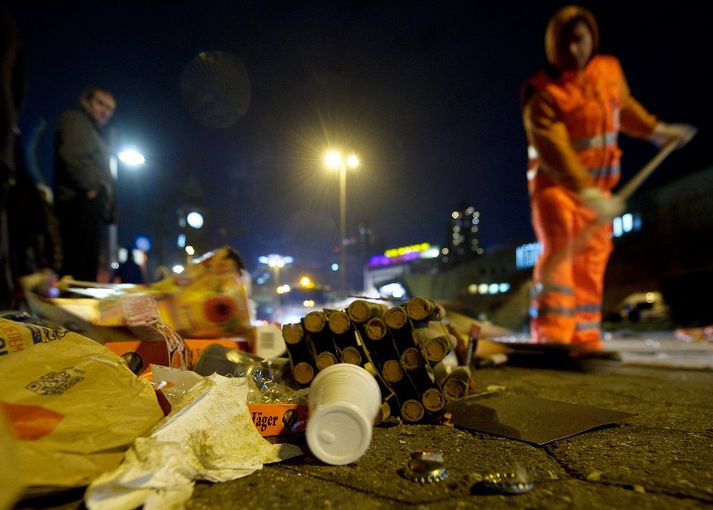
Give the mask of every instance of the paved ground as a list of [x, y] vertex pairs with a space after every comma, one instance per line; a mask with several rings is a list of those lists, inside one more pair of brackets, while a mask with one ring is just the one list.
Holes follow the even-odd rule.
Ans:
[[[604, 365], [600, 364], [583, 372], [567, 372], [509, 367], [483, 370], [478, 373], [478, 386], [499, 385], [514, 393], [637, 413], [621, 426], [578, 435], [541, 448], [517, 441], [438, 426], [400, 426], [376, 429], [370, 450], [356, 465], [345, 467], [325, 466], [308, 457], [278, 466], [268, 466], [259, 473], [230, 483], [198, 486], [190, 505], [190, 509], [233, 508], [238, 503], [247, 508], [316, 508], [349, 507], [394, 508], [408, 506], [419, 508], [467, 508], [483, 506], [490, 508], [697, 508], [713, 505], [713, 373]], [[449, 481], [423, 486], [404, 480], [398, 472], [412, 452], [425, 447], [442, 449], [450, 475]], [[486, 494], [478, 482], [489, 472], [518, 468], [525, 469], [536, 486], [528, 493], [514, 496]]]
[[[600, 429], [539, 447], [518, 441], [436, 425], [376, 427], [370, 450], [357, 464], [341, 467], [323, 465], [309, 455], [281, 464], [265, 466], [263, 470], [245, 478], [222, 484], [198, 483], [188, 509], [245, 508], [419, 508], [428, 509], [477, 508], [700, 508], [713, 506], [713, 371], [633, 366], [615, 362], [593, 362], [576, 370], [552, 370], [507, 366], [479, 370], [476, 374], [478, 390], [498, 385], [506, 392], [635, 413], [620, 426]], [[398, 474], [412, 452], [424, 448], [441, 449], [451, 477], [445, 482], [419, 486]], [[532, 491], [517, 496], [486, 493], [480, 480], [491, 471], [524, 469], [534, 483]], [[34, 501], [17, 508], [40, 507], [81, 508], [81, 490], [59, 499]]]

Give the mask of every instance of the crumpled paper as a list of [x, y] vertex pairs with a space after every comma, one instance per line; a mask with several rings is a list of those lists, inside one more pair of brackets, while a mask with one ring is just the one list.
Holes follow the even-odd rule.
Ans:
[[269, 443], [260, 436], [251, 419], [246, 404], [248, 378], [227, 378], [214, 373], [189, 389], [181, 403], [145, 437], [136, 439], [121, 465], [114, 472], [105, 473], [91, 484], [84, 498], [89, 510], [128, 510], [143, 505], [145, 510], [164, 509], [180, 509], [191, 496], [195, 479], [222, 482], [244, 477], [262, 468], [263, 464], [280, 461], [302, 454], [301, 449], [294, 445]]

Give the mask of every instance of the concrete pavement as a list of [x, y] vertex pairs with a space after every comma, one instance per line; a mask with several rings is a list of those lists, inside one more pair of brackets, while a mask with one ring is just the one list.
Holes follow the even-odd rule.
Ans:
[[[701, 508], [713, 505], [713, 372], [634, 367], [595, 362], [579, 372], [569, 372], [509, 367], [480, 370], [476, 375], [479, 389], [498, 384], [508, 392], [635, 413], [620, 426], [585, 433], [542, 447], [508, 439], [432, 425], [376, 427], [370, 451], [356, 464], [344, 467], [323, 465], [309, 455], [280, 465], [271, 465], [249, 477], [224, 484], [198, 484], [188, 509], [241, 508], [446, 508]], [[450, 475], [448, 481], [418, 486], [398, 474], [412, 452], [424, 448], [442, 449]], [[511, 496], [486, 493], [479, 482], [486, 473], [517, 468], [525, 469], [535, 485], [529, 493]]]

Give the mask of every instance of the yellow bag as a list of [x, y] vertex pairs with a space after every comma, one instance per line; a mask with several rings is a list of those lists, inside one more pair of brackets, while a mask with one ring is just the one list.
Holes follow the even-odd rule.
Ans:
[[149, 383], [136, 377], [121, 358], [93, 340], [46, 323], [38, 324], [27, 316], [16, 314], [11, 319], [0, 318], [0, 404], [16, 438], [17, 472], [23, 486], [81, 486], [89, 483], [102, 473], [115, 468], [134, 439], [146, 433], [163, 415], [155, 394]]

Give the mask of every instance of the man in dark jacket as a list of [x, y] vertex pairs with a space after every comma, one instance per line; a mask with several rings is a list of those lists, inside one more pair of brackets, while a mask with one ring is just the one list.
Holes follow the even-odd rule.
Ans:
[[96, 281], [100, 254], [102, 225], [114, 222], [115, 199], [114, 182], [110, 169], [110, 155], [99, 131], [112, 117], [116, 104], [114, 97], [108, 90], [101, 88], [92, 88], [83, 93], [80, 99], [82, 110], [68, 110], [61, 115], [56, 129], [54, 189], [56, 213], [59, 223], [64, 253], [62, 275], [72, 275], [76, 280]]

